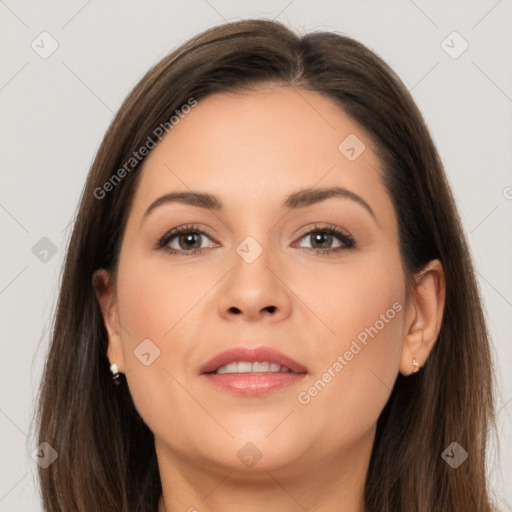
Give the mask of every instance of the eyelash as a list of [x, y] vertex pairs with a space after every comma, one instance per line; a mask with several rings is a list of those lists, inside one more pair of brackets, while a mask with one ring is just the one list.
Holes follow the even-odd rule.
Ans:
[[[327, 249], [303, 248], [312, 251], [316, 254], [324, 256], [346, 250], [352, 249], [356, 247], [356, 243], [353, 237], [346, 232], [335, 226], [329, 225], [319, 226], [315, 225], [314, 228], [302, 234], [299, 238], [299, 240], [309, 235], [317, 233], [325, 233], [336, 236], [344, 245], [339, 247]], [[189, 251], [179, 250], [168, 247], [169, 242], [174, 238], [182, 234], [189, 234], [191, 233], [203, 235], [209, 238], [212, 238], [197, 226], [192, 224], [178, 227], [173, 229], [167, 233], [156, 243], [154, 248], [158, 250], [162, 250], [170, 254], [191, 255], [195, 255], [203, 252], [207, 248], [193, 249]]]

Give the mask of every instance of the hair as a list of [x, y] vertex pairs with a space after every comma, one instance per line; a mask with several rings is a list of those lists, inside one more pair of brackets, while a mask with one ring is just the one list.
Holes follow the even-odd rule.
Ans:
[[[399, 374], [378, 422], [364, 490], [365, 511], [372, 512], [416, 511], [487, 512], [492, 510], [485, 465], [487, 437], [492, 428], [496, 431], [493, 394], [494, 379], [489, 338], [470, 253], [443, 166], [422, 116], [405, 85], [382, 59], [355, 39], [333, 32], [311, 32], [300, 36], [279, 22], [256, 19], [226, 23], [209, 29], [192, 38], [152, 67], [128, 95], [107, 131], [88, 174], [68, 246], [57, 305], [51, 324], [51, 338], [39, 391], [37, 411], [38, 443], [47, 442], [58, 452], [58, 459], [46, 469], [38, 468], [43, 503], [46, 511], [155, 512], [162, 489], [152, 434], [135, 407], [125, 379], [118, 387], [112, 384], [107, 355], [108, 337], [92, 282], [93, 272], [100, 268], [116, 270], [122, 238], [144, 158], [100, 200], [95, 194], [172, 115], [192, 97], [199, 102], [213, 93], [240, 93], [271, 85], [316, 92], [332, 100], [360, 126], [370, 138], [382, 168], [382, 180], [392, 200], [398, 222], [400, 252], [405, 276], [415, 276], [431, 259], [440, 259], [446, 275], [446, 305], [439, 335], [430, 356], [420, 371], [408, 377]], [[457, 469], [452, 469], [440, 455], [454, 440], [470, 454]]]

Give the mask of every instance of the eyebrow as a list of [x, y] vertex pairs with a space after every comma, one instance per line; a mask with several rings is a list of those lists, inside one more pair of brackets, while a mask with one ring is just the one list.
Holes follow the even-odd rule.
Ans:
[[[303, 208], [315, 204], [319, 203], [333, 197], [340, 197], [352, 200], [360, 205], [368, 211], [375, 220], [376, 216], [373, 210], [365, 200], [357, 194], [347, 189], [337, 186], [323, 188], [299, 190], [289, 195], [282, 203], [282, 207], [292, 210]], [[144, 214], [142, 220], [143, 220], [153, 211], [161, 205], [177, 202], [214, 211], [223, 211], [223, 203], [217, 196], [206, 193], [191, 191], [181, 191], [166, 194], [153, 201]]]

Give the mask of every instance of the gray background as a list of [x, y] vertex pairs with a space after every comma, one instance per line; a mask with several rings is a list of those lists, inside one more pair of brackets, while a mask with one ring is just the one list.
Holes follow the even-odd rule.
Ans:
[[[503, 510], [512, 511], [512, 489], [504, 484], [512, 481], [512, 339], [512, 171], [512, 0], [452, 1], [403, 0], [376, 2], [283, 0], [242, 2], [214, 0], [132, 2], [87, 0], [32, 2], [0, 0], [2, 65], [0, 69], [1, 150], [0, 226], [1, 230], [0, 275], [1, 339], [0, 368], [0, 512], [40, 511], [35, 463], [30, 455], [35, 446], [29, 432], [36, 393], [48, 340], [49, 319], [55, 304], [60, 271], [77, 202], [94, 155], [108, 125], [125, 96], [152, 64], [191, 36], [221, 22], [250, 17], [272, 17], [302, 32], [319, 29], [340, 31], [363, 42], [387, 61], [410, 89], [431, 130], [455, 194], [471, 246], [486, 307], [500, 389], [497, 400], [500, 447], [494, 446], [489, 455], [492, 487]], [[39, 34], [46, 30], [59, 45], [53, 54], [44, 59], [39, 54], [50, 51], [52, 40]], [[453, 58], [463, 47], [463, 40], [450, 34], [456, 30], [469, 45], [465, 53]]]

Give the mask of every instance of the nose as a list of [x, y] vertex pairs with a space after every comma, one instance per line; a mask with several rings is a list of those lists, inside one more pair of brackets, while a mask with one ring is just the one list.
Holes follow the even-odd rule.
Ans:
[[220, 295], [218, 303], [219, 313], [224, 319], [231, 321], [254, 321], [261, 320], [275, 322], [284, 320], [290, 315], [292, 306], [292, 293], [286, 284], [289, 277], [277, 257], [273, 257], [266, 248], [257, 259], [250, 263], [236, 254], [233, 261], [233, 267], [226, 277], [220, 290]]

